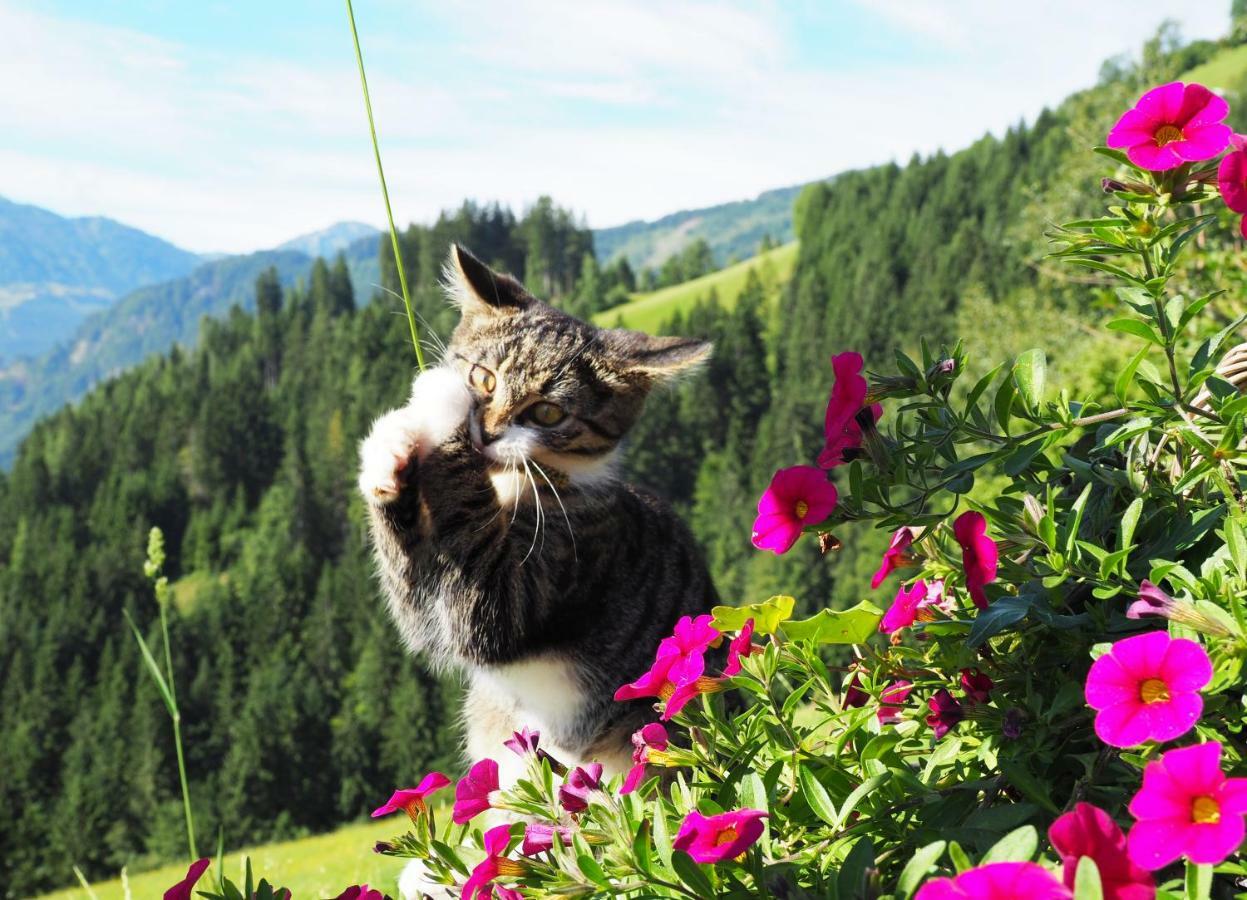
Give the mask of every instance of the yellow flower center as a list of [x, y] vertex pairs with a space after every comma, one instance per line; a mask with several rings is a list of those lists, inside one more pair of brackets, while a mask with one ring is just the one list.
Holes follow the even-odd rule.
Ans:
[[808, 503], [802, 500], [796, 502], [794, 509], [794, 512], [797, 518], [802, 519], [808, 514], [809, 508]]
[[1143, 702], [1149, 704], [1171, 700], [1167, 683], [1161, 679], [1151, 678], [1144, 681], [1140, 687], [1140, 697]]
[[518, 861], [502, 857], [495, 858], [496, 869], [499, 876], [506, 877], [519, 877], [525, 875], [528, 871], [527, 866]]
[[738, 835], [734, 827], [728, 827], [718, 834], [715, 841], [715, 846], [721, 846], [732, 842], [737, 839]]
[[1154, 133], [1154, 138], [1157, 146], [1162, 147], [1168, 144], [1186, 139], [1181, 129], [1173, 125], [1164, 125]]
[[1200, 796], [1195, 799], [1192, 805], [1192, 819], [1194, 823], [1203, 824], [1215, 824], [1219, 822], [1220, 814], [1219, 806], [1213, 798], [1206, 796]]

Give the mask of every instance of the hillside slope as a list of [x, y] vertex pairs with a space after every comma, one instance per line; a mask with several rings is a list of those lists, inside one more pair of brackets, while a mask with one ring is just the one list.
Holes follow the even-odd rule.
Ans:
[[622, 255], [635, 270], [655, 267], [699, 237], [706, 240], [719, 263], [724, 264], [755, 255], [763, 238], [768, 236], [777, 243], [790, 242], [793, 236], [792, 206], [805, 185], [797, 185], [764, 192], [754, 199], [730, 202], [700, 209], [679, 211], [652, 221], [637, 221], [593, 231], [598, 260], [605, 264]]
[[156, 237], [107, 218], [65, 218], [43, 209], [0, 198], [0, 363], [18, 356], [38, 354], [69, 334], [87, 315], [109, 306], [122, 295], [138, 286], [181, 276], [200, 262], [200, 257]]

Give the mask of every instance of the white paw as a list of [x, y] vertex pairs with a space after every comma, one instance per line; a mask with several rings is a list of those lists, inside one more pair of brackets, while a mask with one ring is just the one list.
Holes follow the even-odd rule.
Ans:
[[403, 474], [413, 460], [420, 462], [435, 448], [445, 443], [467, 419], [471, 404], [470, 394], [460, 375], [448, 367], [436, 367], [423, 373], [415, 380], [410, 400], [406, 406], [386, 413], [375, 422], [369, 435], [361, 445], [361, 466], [358, 485], [367, 502], [384, 506], [398, 497], [403, 488]]
[[423, 900], [427, 895], [440, 900], [454, 896], [456, 888], [434, 880], [422, 860], [413, 860], [403, 869], [398, 881], [399, 900]]

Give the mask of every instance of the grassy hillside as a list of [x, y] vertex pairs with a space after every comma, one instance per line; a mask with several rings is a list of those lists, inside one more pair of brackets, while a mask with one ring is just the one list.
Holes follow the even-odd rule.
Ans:
[[637, 294], [632, 301], [605, 311], [593, 317], [598, 324], [613, 326], [622, 322], [623, 326], [644, 331], [656, 331], [676, 313], [686, 313], [700, 299], [707, 298], [713, 290], [723, 308], [731, 310], [745, 285], [749, 273], [754, 270], [765, 284], [769, 281], [779, 284], [787, 282], [791, 276], [797, 257], [798, 244], [794, 241], [723, 269], [694, 280], [646, 294]]
[[[280, 873], [282, 886], [289, 888], [295, 898], [335, 897], [345, 887], [358, 883], [367, 883], [393, 894], [397, 877], [406, 861], [374, 854], [372, 848], [376, 841], [389, 839], [401, 832], [404, 821], [390, 820], [351, 825], [327, 834], [243, 849], [226, 855], [226, 871], [232, 878], [242, 872], [244, 858], [250, 856], [256, 876], [273, 877]], [[130, 896], [136, 900], [160, 897], [166, 889], [185, 875], [186, 864], [179, 863], [128, 877]], [[117, 879], [91, 884], [96, 900], [127, 900], [121, 880]], [[91, 896], [79, 886], [44, 895], [39, 900], [92, 900]], [[199, 886], [205, 889], [216, 864]]]

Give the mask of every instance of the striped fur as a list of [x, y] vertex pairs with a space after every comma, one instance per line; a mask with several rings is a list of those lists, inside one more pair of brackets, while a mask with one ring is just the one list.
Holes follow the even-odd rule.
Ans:
[[614, 690], [643, 673], [679, 615], [703, 613], [717, 598], [703, 558], [690, 533], [664, 502], [617, 480], [613, 460], [652, 386], [705, 359], [710, 347], [702, 342], [596, 328], [534, 299], [511, 277], [494, 273], [461, 248], [452, 250], [447, 285], [462, 314], [441, 365], [416, 379], [410, 404], [380, 418], [363, 446], [360, 486], [369, 505], [377, 562], [391, 614], [406, 643], [441, 666], [462, 670], [468, 678], [468, 752], [495, 756], [506, 733], [526, 725], [543, 731], [543, 741], [573, 764], [598, 758], [614, 771], [627, 764], [630, 733], [653, 714], [646, 702], [615, 703]]

